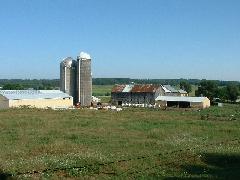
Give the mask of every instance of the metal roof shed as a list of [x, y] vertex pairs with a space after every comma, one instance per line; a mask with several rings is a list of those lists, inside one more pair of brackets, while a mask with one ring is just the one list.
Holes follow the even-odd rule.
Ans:
[[177, 105], [175, 106], [181, 107], [181, 104], [184, 107], [189, 107], [202, 108], [206, 108], [210, 107], [210, 100], [206, 97], [194, 97], [176, 96], [159, 96], [155, 99], [156, 101], [156, 103], [160, 104], [162, 106], [168, 107], [172, 105]]
[[63, 91], [55, 90], [0, 90], [0, 109], [4, 109], [14, 107], [28, 106], [38, 108], [52, 108], [54, 109], [60, 107], [68, 108], [72, 106], [73, 106], [73, 98], [67, 94], [62, 92]]

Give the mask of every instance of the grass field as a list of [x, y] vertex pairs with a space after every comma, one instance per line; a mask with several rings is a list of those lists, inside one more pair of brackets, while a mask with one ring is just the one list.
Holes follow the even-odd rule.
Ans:
[[1, 139], [0, 154], [0, 179], [11, 177], [22, 179], [57, 179], [61, 178], [66, 179], [160, 179], [219, 179], [240, 179], [240, 105], [226, 105], [222, 108], [214, 107], [202, 111], [173, 109], [169, 110], [144, 109], [132, 108], [120, 112], [83, 110], [69, 110], [61, 111], [30, 109], [13, 109], [0, 111], [0, 135]]
[[106, 95], [110, 96], [112, 88], [113, 88], [113, 85], [93, 85], [93, 95], [96, 96], [106, 96]]
[[95, 96], [101, 99], [101, 102], [106, 103], [110, 102], [111, 98], [111, 91], [113, 87], [113, 85], [93, 85], [93, 96]]

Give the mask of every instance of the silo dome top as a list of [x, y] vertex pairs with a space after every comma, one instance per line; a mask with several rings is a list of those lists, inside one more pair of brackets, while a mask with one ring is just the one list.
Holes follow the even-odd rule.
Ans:
[[90, 55], [88, 53], [82, 52], [80, 54], [80, 58], [83, 59], [91, 59]]
[[66, 57], [68, 58], [64, 58], [62, 62], [62, 64], [66, 67], [71, 67], [73, 63], [74, 60], [70, 57]]

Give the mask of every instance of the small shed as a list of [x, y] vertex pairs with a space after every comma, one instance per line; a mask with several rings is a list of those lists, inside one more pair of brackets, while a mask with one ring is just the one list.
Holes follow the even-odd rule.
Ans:
[[21, 107], [25, 106], [39, 108], [50, 108], [54, 109], [61, 108], [68, 108], [73, 106], [73, 98], [67, 94], [62, 92], [63, 91], [55, 90], [0, 90], [0, 109], [4, 109], [17, 107]]
[[202, 109], [210, 107], [210, 100], [206, 97], [194, 97], [176, 96], [158, 96], [156, 99], [156, 103], [162, 107], [171, 107], [188, 108], [200, 108]]
[[182, 96], [190, 96], [187, 94], [189, 93], [184, 90], [181, 89], [179, 90], [178, 91], [181, 97]]

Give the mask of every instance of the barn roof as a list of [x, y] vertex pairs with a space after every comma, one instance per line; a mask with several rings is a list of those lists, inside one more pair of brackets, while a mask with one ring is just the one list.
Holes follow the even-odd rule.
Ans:
[[10, 100], [15, 100], [32, 99], [52, 99], [69, 98], [73, 98], [67, 94], [62, 92], [63, 91], [55, 90], [0, 90], [0, 95], [1, 95]]
[[112, 92], [118, 93], [116, 92], [122, 92], [126, 86], [127, 85], [116, 85], [112, 88]]
[[[180, 92], [179, 91], [175, 89], [175, 88], [170, 85], [163, 85], [163, 90], [164, 88], [165, 92], [176, 93]], [[166, 89], [166, 90], [165, 91], [165, 89]]]
[[179, 93], [183, 94], [187, 94], [188, 93], [184, 90], [180, 89], [179, 91], [178, 89]]
[[116, 93], [119, 92], [135, 92], [133, 93], [140, 92], [154, 92], [161, 86], [157, 85], [148, 84], [146, 85], [117, 85], [113, 87], [112, 92]]
[[132, 88], [131, 92], [156, 92], [156, 91], [160, 86], [148, 84], [149, 85], [136, 85]]
[[166, 86], [161, 85], [161, 86], [165, 93], [170, 93], [172, 92], [165, 87]]
[[185, 102], [202, 102], [207, 99], [209, 98], [205, 97], [194, 97], [178, 96], [159, 96], [154, 100], [159, 101], [170, 101]]

